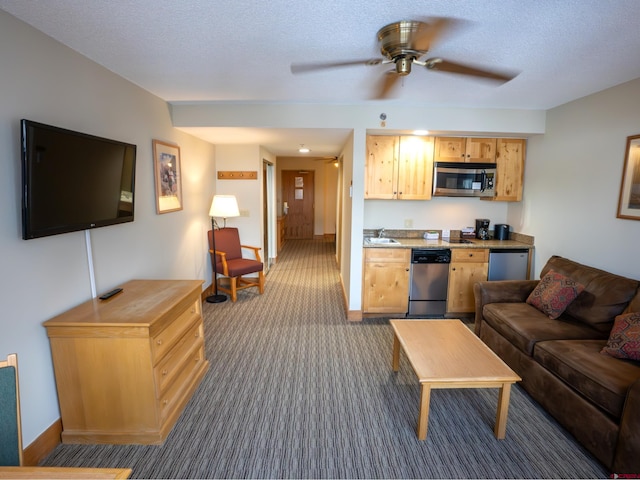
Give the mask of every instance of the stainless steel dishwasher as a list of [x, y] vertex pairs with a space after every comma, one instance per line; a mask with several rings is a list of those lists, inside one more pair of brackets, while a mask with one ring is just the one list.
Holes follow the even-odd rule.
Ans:
[[413, 249], [411, 260], [411, 273], [408, 317], [442, 317], [446, 311], [447, 290], [448, 286], [449, 265], [451, 261], [451, 249]]

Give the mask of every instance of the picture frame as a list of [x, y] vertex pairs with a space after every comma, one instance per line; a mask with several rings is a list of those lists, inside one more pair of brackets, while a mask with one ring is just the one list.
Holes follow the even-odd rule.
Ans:
[[181, 177], [180, 146], [168, 143], [158, 140], [153, 140], [153, 157], [156, 195], [156, 204], [157, 214], [162, 214], [182, 210], [182, 194]]
[[625, 156], [618, 206], [617, 217], [623, 219], [640, 220], [640, 135], [635, 135], [627, 137]]

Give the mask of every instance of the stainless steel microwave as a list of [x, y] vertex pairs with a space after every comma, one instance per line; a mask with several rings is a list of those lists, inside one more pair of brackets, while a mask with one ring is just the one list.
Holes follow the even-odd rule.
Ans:
[[496, 163], [469, 163], [447, 162], [436, 162], [434, 168], [433, 191], [433, 196], [487, 197], [491, 197], [495, 196]]

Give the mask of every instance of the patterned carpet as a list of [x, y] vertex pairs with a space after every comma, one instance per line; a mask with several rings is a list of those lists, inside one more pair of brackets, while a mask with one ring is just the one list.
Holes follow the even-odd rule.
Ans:
[[398, 374], [391, 371], [392, 331], [386, 319], [369, 319], [357, 324], [345, 321], [333, 243], [320, 240], [287, 241], [277, 263], [267, 275], [266, 290], [262, 297], [254, 289], [239, 291], [237, 303], [204, 304], [206, 351], [212, 367], [163, 446], [61, 445], [44, 461], [49, 466], [132, 467], [132, 478], [606, 478], [608, 473], [517, 386], [512, 389], [506, 440], [498, 441], [493, 434], [497, 397], [497, 390], [432, 390], [428, 440], [418, 441], [415, 433], [420, 387], [404, 356]]

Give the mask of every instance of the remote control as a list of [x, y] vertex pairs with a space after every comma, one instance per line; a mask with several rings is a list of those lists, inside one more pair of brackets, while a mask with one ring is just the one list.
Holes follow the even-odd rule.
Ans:
[[116, 288], [104, 294], [99, 297], [101, 300], [105, 300], [110, 298], [115, 295], [123, 291], [123, 289], [121, 288]]

